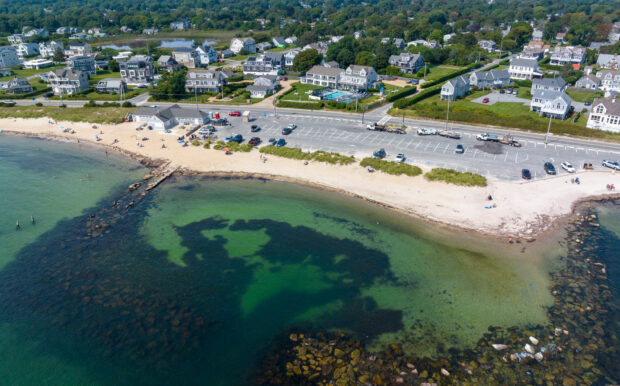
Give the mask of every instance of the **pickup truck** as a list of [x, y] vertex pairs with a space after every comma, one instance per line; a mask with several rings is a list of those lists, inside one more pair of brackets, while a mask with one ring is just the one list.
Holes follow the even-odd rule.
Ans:
[[421, 136], [428, 135], [435, 135], [437, 134], [437, 130], [432, 128], [420, 128], [417, 130], [417, 134]]
[[378, 131], [382, 131], [390, 133], [402, 134], [406, 134], [405, 130], [399, 127], [390, 127], [386, 125], [383, 125], [374, 123], [372, 124], [367, 125], [367, 129], [369, 130]]
[[482, 141], [498, 142], [501, 140], [500, 139], [497, 135], [493, 134], [486, 133], [482, 133], [478, 135], [477, 134], [476, 139]]
[[442, 130], [443, 131], [439, 131], [438, 135], [444, 137], [455, 139], [460, 139], [461, 137], [462, 136], [458, 133], [452, 131]]
[[515, 147], [521, 147], [521, 144], [512, 137], [512, 135], [508, 134], [506, 135], [504, 135], [504, 136], [499, 142], [503, 144]]
[[376, 123], [372, 123], [367, 125], [367, 130], [381, 131], [385, 131], [386, 129], [386, 125], [384, 125]]

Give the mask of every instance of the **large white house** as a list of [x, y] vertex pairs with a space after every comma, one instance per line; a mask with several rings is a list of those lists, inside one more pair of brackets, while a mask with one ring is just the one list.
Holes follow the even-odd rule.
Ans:
[[378, 75], [372, 66], [350, 65], [340, 76], [338, 88], [346, 90], [355, 90], [353, 91], [365, 90], [369, 88], [374, 88], [378, 82]]
[[535, 90], [530, 104], [530, 110], [538, 112], [545, 116], [557, 119], [566, 119], [569, 115], [572, 102], [571, 98], [566, 93], [550, 90]]
[[39, 45], [36, 43], [20, 43], [16, 45], [15, 46], [16, 50], [19, 57], [22, 58], [39, 54]]
[[539, 77], [543, 75], [539, 70], [538, 65], [538, 61], [535, 59], [517, 58], [513, 58], [510, 63], [509, 69], [510, 79], [531, 79]]
[[72, 56], [87, 56], [91, 54], [92, 54], [92, 50], [89, 44], [85, 43], [77, 42], [79, 43], [71, 43], [65, 50], [65, 55], [69, 57]]
[[343, 72], [343, 70], [339, 68], [334, 68], [316, 65], [307, 71], [305, 76], [300, 78], [300, 82], [304, 84], [308, 84], [336, 89], [340, 80], [340, 77]]
[[221, 71], [203, 70], [192, 70], [187, 72], [186, 77], [186, 83], [185, 87], [188, 92], [218, 92], [222, 86], [226, 85], [227, 77], [225, 73]]
[[135, 122], [143, 122], [155, 129], [167, 129], [179, 124], [190, 125], [199, 125], [209, 122], [208, 114], [206, 112], [192, 108], [183, 108], [176, 104], [168, 107], [142, 107], [132, 114], [132, 120]]
[[400, 68], [404, 73], [413, 74], [418, 72], [425, 65], [424, 58], [419, 54], [406, 53], [402, 53], [398, 55], [391, 55], [389, 59], [389, 64], [396, 67]]
[[246, 38], [236, 38], [232, 39], [230, 49], [232, 51], [236, 54], [243, 53], [256, 53], [256, 44], [253, 38], [248, 37]]
[[470, 80], [466, 76], [462, 75], [455, 78], [449, 80], [442, 86], [440, 95], [440, 99], [444, 100], [448, 100], [452, 101], [464, 95], [469, 91], [470, 87]]
[[604, 98], [600, 98], [594, 99], [589, 117], [587, 123], [587, 128], [597, 129], [615, 132], [620, 132], [620, 102], [617, 102], [615, 96], [611, 96]]
[[582, 47], [566, 46], [556, 46], [552, 53], [549, 64], [554, 65], [558, 65], [560, 66], [568, 64], [573, 64], [580, 65], [585, 63], [586, 53], [586, 49]]
[[599, 54], [597, 61], [597, 66], [601, 68], [610, 69], [620, 69], [620, 59], [617, 54]]
[[48, 57], [52, 57], [59, 48], [62, 51], [64, 51], [64, 46], [62, 42], [58, 41], [52, 41], [48, 42], [43, 42], [39, 43], [39, 51], [41, 56], [45, 58]]
[[475, 72], [471, 74], [469, 78], [469, 82], [470, 86], [474, 87], [483, 88], [502, 88], [508, 86], [510, 83], [510, 76], [508, 70], [488, 70], [490, 71], [479, 72]]
[[620, 70], [603, 70], [596, 73], [596, 77], [601, 80], [600, 89], [609, 92], [620, 92]]
[[15, 48], [10, 46], [2, 46], [0, 49], [0, 68], [9, 68], [14, 67], [20, 65], [21, 62], [18, 56]]
[[75, 71], [66, 68], [64, 69], [56, 69], [47, 73], [47, 78], [53, 90], [54, 94], [59, 95], [69, 95], [78, 93], [89, 88], [88, 75], [80, 71]]
[[243, 74], [246, 75], [258, 76], [271, 75], [278, 75], [282, 73], [285, 62], [284, 54], [281, 52], [267, 52], [255, 57], [252, 56], [247, 58], [243, 65]]
[[153, 59], [151, 57], [144, 55], [136, 55], [125, 61], [119, 62], [120, 72], [122, 79], [129, 85], [143, 85], [151, 82], [154, 78], [155, 72]]
[[554, 78], [546, 78], [534, 79], [532, 82], [531, 91], [532, 95], [537, 91], [554, 91], [561, 92], [565, 90], [567, 85], [562, 77], [558, 77]]
[[198, 55], [200, 64], [203, 66], [207, 66], [218, 61], [218, 54], [216, 50], [211, 46], [207, 44], [204, 44], [196, 48], [196, 51]]

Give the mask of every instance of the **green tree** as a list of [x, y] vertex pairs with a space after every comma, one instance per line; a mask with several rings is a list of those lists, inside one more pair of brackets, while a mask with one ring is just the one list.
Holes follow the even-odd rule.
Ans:
[[355, 54], [350, 50], [346, 48], [342, 49], [342, 51], [341, 49], [336, 58], [336, 60], [342, 68], [345, 68], [354, 63], [355, 59]]
[[311, 67], [320, 63], [322, 59], [322, 55], [320, 55], [316, 49], [309, 49], [299, 52], [295, 57], [293, 61], [293, 70], [301, 72], [307, 72]]
[[185, 95], [186, 71], [185, 69], [180, 71], [176, 71], [171, 73], [164, 73], [157, 85], [153, 96], [157, 100], [162, 100], [177, 99]]
[[59, 62], [63, 62], [65, 59], [65, 57], [63, 51], [60, 47], [57, 47], [53, 55], [53, 61], [59, 63]]
[[308, 44], [315, 43], [318, 39], [318, 38], [317, 34], [313, 31], [305, 31], [298, 39], [298, 43], [297, 41], [298, 46], [302, 47]]
[[108, 68], [111, 72], [116, 72], [120, 71], [120, 67], [118, 62], [117, 61], [112, 59], [109, 63]]

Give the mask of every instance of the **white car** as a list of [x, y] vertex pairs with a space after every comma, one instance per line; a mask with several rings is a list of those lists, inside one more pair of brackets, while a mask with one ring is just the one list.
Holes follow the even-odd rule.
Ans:
[[395, 161], [395, 162], [399, 163], [403, 163], [406, 159], [406, 157], [403, 153], [400, 153], [396, 156]]
[[617, 161], [609, 160], [603, 160], [602, 165], [609, 168], [616, 170], [620, 170], [620, 165]]
[[295, 130], [297, 127], [298, 126], [294, 124], [290, 124], [286, 127], [292, 130]]
[[576, 171], [572, 164], [571, 164], [568, 162], [562, 162], [561, 165], [562, 168], [569, 173], [575, 173]]
[[432, 128], [420, 128], [417, 130], [417, 134], [422, 136], [423, 135], [435, 135], [437, 134], [437, 130]]

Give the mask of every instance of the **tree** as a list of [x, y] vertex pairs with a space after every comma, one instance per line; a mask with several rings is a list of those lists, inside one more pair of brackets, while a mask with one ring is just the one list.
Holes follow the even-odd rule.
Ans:
[[111, 72], [116, 72], [120, 71], [120, 67], [118, 62], [117, 61], [112, 59], [109, 63], [108, 68]]
[[298, 46], [302, 47], [309, 44], [314, 43], [318, 40], [318, 38], [317, 34], [313, 31], [305, 31], [298, 39]]
[[155, 89], [154, 96], [155, 99], [160, 100], [176, 99], [184, 95], [185, 95], [186, 71], [184, 68], [183, 70], [170, 73], [164, 73]]
[[355, 57], [354, 53], [350, 50], [346, 48], [342, 49], [336, 56], [336, 60], [342, 68], [345, 68], [354, 63], [355, 59]]
[[59, 63], [57, 62], [62, 62], [66, 59], [65, 58], [63, 51], [60, 47], [57, 47], [53, 55], [53, 61]]
[[322, 59], [322, 55], [320, 55], [316, 49], [309, 49], [300, 52], [294, 57], [293, 64], [293, 70], [301, 72], [307, 72], [311, 67], [320, 63]]

